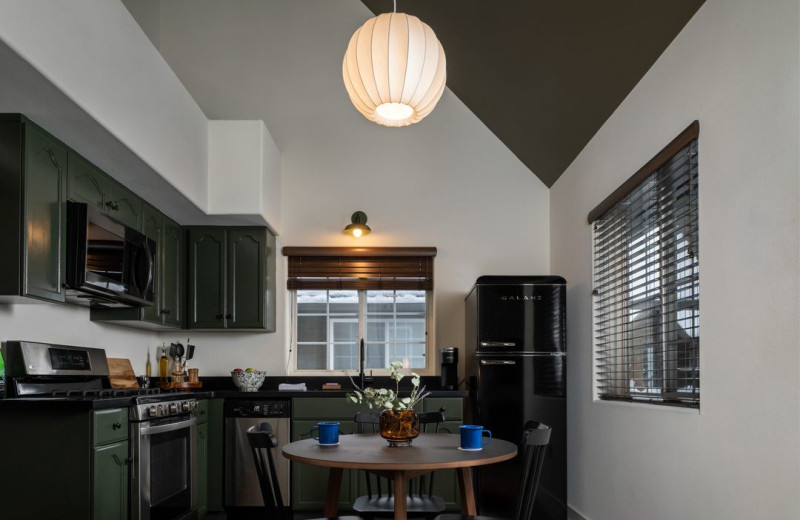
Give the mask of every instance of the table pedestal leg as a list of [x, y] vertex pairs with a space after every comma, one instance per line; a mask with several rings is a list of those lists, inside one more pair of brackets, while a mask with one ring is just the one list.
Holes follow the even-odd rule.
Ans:
[[404, 471], [395, 471], [393, 480], [394, 504], [394, 520], [407, 520], [407, 506], [408, 484], [408, 477]]
[[467, 516], [474, 516], [477, 514], [475, 500], [473, 485], [472, 481], [471, 468], [468, 467], [458, 468], [458, 476], [459, 488], [462, 505], [462, 515]]
[[338, 516], [338, 506], [343, 470], [342, 468], [336, 468], [332, 467], [329, 471], [328, 483], [325, 497], [324, 512], [324, 516], [327, 518], [334, 518]]

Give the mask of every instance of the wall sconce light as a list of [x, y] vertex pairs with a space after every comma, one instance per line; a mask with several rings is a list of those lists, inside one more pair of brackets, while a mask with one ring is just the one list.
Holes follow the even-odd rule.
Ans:
[[359, 237], [370, 233], [371, 231], [370, 227], [366, 225], [367, 219], [367, 215], [361, 211], [355, 211], [351, 217], [351, 224], [348, 224], [344, 229], [344, 233], [349, 234], [355, 237]]

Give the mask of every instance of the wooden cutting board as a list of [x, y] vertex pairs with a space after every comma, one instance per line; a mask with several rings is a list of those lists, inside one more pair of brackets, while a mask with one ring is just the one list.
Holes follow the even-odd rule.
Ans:
[[110, 383], [112, 388], [138, 388], [139, 386], [130, 360], [126, 358], [107, 358], [110, 375]]

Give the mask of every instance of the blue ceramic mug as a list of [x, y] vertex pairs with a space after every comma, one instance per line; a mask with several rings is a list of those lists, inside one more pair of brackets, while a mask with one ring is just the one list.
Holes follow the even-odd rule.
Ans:
[[[463, 425], [459, 427], [460, 429], [460, 446], [462, 450], [481, 450], [485, 446], [491, 442], [492, 436], [491, 431], [485, 429], [481, 426], [475, 425]], [[482, 437], [484, 433], [488, 434], [488, 438], [484, 441]]]
[[[339, 422], [319, 422], [316, 426], [311, 429], [310, 433], [311, 437], [319, 441], [319, 444], [324, 445], [335, 445], [339, 443]], [[313, 435], [316, 429], [318, 431], [318, 435]]]

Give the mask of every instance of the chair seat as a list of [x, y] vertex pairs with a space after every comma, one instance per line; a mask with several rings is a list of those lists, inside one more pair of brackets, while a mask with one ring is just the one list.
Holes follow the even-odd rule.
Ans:
[[[388, 515], [392, 515], [394, 510], [394, 497], [378, 496], [369, 497], [365, 495], [359, 497], [354, 501], [353, 508], [356, 512], [370, 516], [382, 514]], [[432, 515], [444, 511], [446, 507], [444, 500], [438, 496], [407, 496], [407, 512], [410, 514], [427, 514]]]

